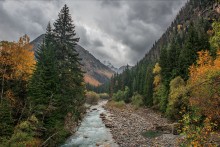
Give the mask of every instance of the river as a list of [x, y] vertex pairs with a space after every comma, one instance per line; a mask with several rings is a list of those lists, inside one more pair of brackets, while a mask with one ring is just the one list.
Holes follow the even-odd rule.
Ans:
[[118, 146], [114, 141], [111, 134], [110, 129], [106, 128], [100, 117], [100, 114], [103, 113], [108, 114], [108, 113], [102, 106], [106, 104], [108, 102], [106, 101], [101, 101], [97, 104], [99, 105], [92, 106], [88, 109], [87, 113], [77, 131], [74, 135], [70, 137], [62, 147], [97, 147], [95, 146], [104, 147], [118, 147]]

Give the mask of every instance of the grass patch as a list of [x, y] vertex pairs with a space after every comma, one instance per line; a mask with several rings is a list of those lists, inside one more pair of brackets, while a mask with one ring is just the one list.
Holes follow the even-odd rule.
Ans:
[[162, 133], [161, 132], [149, 130], [149, 131], [144, 132], [143, 131], [142, 136], [149, 138], [154, 138], [162, 135]]

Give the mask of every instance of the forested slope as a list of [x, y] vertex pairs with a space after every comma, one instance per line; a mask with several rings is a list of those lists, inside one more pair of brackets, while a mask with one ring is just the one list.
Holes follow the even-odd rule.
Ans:
[[[190, 0], [180, 11], [175, 20], [171, 24], [169, 28], [166, 31], [161, 37], [146, 54], [144, 58], [137, 63], [137, 65], [130, 70], [125, 70], [125, 72], [119, 75], [115, 75], [111, 82], [111, 93], [116, 92], [119, 90], [124, 90], [125, 86], [128, 86], [130, 89], [130, 97], [135, 91], [145, 96], [145, 101], [147, 105], [152, 105], [153, 101], [152, 96], [153, 98], [153, 67], [157, 61], [159, 61], [161, 53], [163, 49], [172, 50], [173, 55], [178, 49], [181, 50], [186, 46], [186, 40], [190, 35], [190, 30], [194, 29], [195, 33], [196, 33], [199, 40], [202, 40], [197, 42], [208, 42], [208, 37], [207, 31], [210, 33], [212, 30], [212, 25], [211, 27], [212, 22], [219, 19], [220, 10], [219, 9], [219, 4], [214, 0], [204, 0], [200, 1], [196, 0]], [[204, 49], [209, 49], [209, 43], [206, 44], [204, 44], [197, 48]], [[187, 73], [182, 73], [182, 75], [185, 74], [184, 76], [187, 76]], [[173, 66], [170, 68], [174, 69], [177, 67]], [[178, 44], [178, 47], [174, 46], [174, 44]]]
[[121, 74], [114, 75], [111, 81], [109, 90], [113, 100], [121, 103], [121, 101], [130, 102], [139, 106], [144, 105], [149, 106], [154, 109], [161, 111], [165, 116], [180, 123], [179, 133], [181, 133], [186, 136], [182, 143], [188, 146], [200, 146], [209, 145], [213, 146], [217, 145], [212, 140], [214, 135], [218, 136], [220, 120], [219, 115], [220, 114], [219, 105], [220, 96], [219, 92], [220, 84], [219, 80], [220, 76], [220, 51], [219, 53], [220, 45], [220, 5], [219, 1], [213, 0], [189, 0], [186, 4], [180, 11], [176, 18], [171, 25], [158, 41], [157, 41], [143, 59], [138, 62], [137, 65], [130, 70], [128, 68]]

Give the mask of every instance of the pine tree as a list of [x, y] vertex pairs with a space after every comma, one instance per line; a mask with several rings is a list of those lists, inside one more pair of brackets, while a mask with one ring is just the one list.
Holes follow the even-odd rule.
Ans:
[[76, 115], [76, 117], [79, 117], [80, 112], [78, 110], [84, 101], [83, 94], [84, 90], [83, 79], [83, 73], [81, 69], [80, 59], [78, 54], [75, 49], [75, 46], [79, 40], [79, 38], [75, 37], [76, 35], [74, 28], [75, 29], [72, 19], [69, 12], [69, 8], [65, 4], [58, 16], [58, 19], [55, 21], [54, 26], [55, 27], [53, 31], [56, 47], [56, 53], [57, 63], [59, 70], [59, 80], [61, 85], [60, 90], [61, 95], [62, 93], [62, 99], [59, 100], [62, 113], [72, 112], [72, 113]]
[[29, 90], [30, 102], [32, 106], [32, 108], [35, 114], [38, 118], [39, 120], [43, 121], [45, 116], [48, 115], [49, 107], [53, 101], [55, 107], [56, 96], [58, 95], [58, 91], [57, 91], [59, 83], [58, 82], [58, 76], [57, 72], [56, 63], [55, 52], [52, 40], [52, 35], [50, 23], [49, 22], [47, 29], [47, 31], [45, 35], [45, 42], [41, 45], [36, 54], [37, 61], [36, 68], [33, 75], [29, 85]]

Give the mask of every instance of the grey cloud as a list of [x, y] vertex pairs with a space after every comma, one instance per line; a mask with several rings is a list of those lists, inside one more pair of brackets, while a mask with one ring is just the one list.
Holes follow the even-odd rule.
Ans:
[[97, 47], [103, 47], [104, 46], [102, 42], [99, 40], [94, 40], [93, 43], [94, 46]]
[[[129, 63], [130, 64], [136, 64], [148, 51], [156, 40], [158, 39], [171, 23], [179, 10], [187, 0], [119, 0], [73, 1], [54, 0], [42, 1], [0, 1], [0, 40], [17, 40], [18, 37], [26, 33], [33, 39], [44, 33], [48, 21], [53, 22], [57, 17], [57, 15], [61, 8], [66, 3], [70, 7], [70, 11], [74, 20], [76, 23], [76, 32], [80, 39], [79, 44], [90, 51], [92, 54], [100, 60], [110, 60], [114, 65], [119, 66]], [[11, 10], [18, 10], [12, 14]]]
[[102, 0], [101, 2], [102, 6], [107, 6], [116, 7], [120, 7], [121, 5], [121, 4], [120, 0]]
[[112, 16], [105, 21], [101, 18], [97, 21], [100, 23], [100, 27], [106, 32], [112, 36], [116, 41], [120, 41], [123, 44], [127, 46], [126, 51], [126, 56], [129, 57], [128, 62], [135, 63], [143, 57], [145, 53], [147, 53], [154, 43], [162, 34], [171, 23], [174, 18], [179, 10], [187, 0], [178, 0], [174, 1], [170, 0], [145, 0], [147, 1], [141, 0], [137, 0], [135, 1], [123, 1], [123, 4], [129, 8], [125, 9], [126, 13], [120, 13], [120, 11], [117, 13], [112, 12]]
[[87, 32], [86, 29], [82, 26], [76, 26], [76, 29], [77, 37], [80, 37], [80, 41], [79, 42], [82, 46], [86, 46], [86, 47], [91, 45], [91, 42], [89, 41], [91, 41], [88, 35], [87, 36]]

